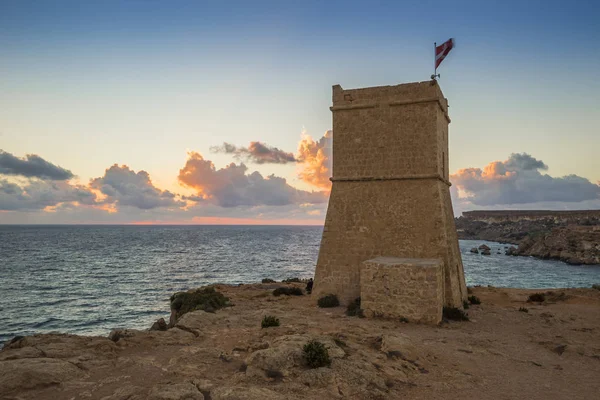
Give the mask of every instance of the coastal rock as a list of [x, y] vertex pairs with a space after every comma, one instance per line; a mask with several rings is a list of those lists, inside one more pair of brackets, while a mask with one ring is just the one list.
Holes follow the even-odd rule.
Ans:
[[511, 246], [505, 251], [505, 255], [515, 256], [519, 254], [517, 254], [517, 248], [515, 246]]
[[164, 319], [165, 318], [160, 318], [154, 323], [153, 324], [149, 330], [152, 331], [166, 331], [168, 328], [168, 326]]
[[143, 387], [127, 385], [122, 387], [117, 388], [112, 395], [103, 397], [102, 396], [101, 400], [145, 400], [145, 396], [140, 395], [147, 389], [141, 388]]
[[148, 396], [148, 400], [204, 400], [204, 395], [200, 392], [196, 386], [190, 383], [179, 383], [175, 384], [161, 385], [153, 388]]
[[84, 371], [71, 363], [63, 360], [48, 358], [24, 358], [26, 359], [10, 360], [0, 362], [0, 393], [7, 394], [19, 390], [37, 389], [60, 384], [67, 381], [83, 377], [86, 375]]
[[26, 358], [37, 358], [43, 356], [43, 352], [37, 348], [31, 347], [25, 347], [23, 348], [7, 348], [2, 352], [0, 354], [0, 361], [8, 360], [12, 360]]
[[117, 343], [119, 347], [136, 346], [147, 346], [152, 347], [189, 344], [196, 339], [196, 335], [192, 332], [176, 328], [173, 328], [166, 331], [152, 331], [126, 330], [126, 335], [120, 337]]
[[479, 252], [477, 248], [475, 247], [474, 247], [470, 249], [470, 252], [475, 254], [479, 254]]
[[344, 357], [345, 353], [341, 348], [337, 346], [333, 339], [329, 337], [314, 337], [307, 335], [289, 335], [275, 338], [271, 343], [269, 348], [256, 351], [249, 356], [246, 360], [246, 375], [250, 377], [268, 377], [275, 371], [285, 377], [289, 375], [293, 368], [304, 366], [304, 361], [302, 352], [303, 346], [311, 340], [317, 340], [323, 343], [328, 350], [330, 359], [332, 359]]
[[202, 310], [197, 311], [189, 312], [182, 316], [176, 323], [175, 327], [192, 333], [197, 336], [200, 336], [203, 330], [207, 329], [208, 327], [213, 326], [221, 319], [221, 315], [219, 314], [207, 312]]
[[484, 244], [483, 244], [479, 246], [479, 250], [481, 250], [488, 251], [492, 249], [488, 246]]
[[491, 251], [489, 249], [485, 249], [481, 251], [481, 254], [484, 255], [491, 255]]
[[585, 264], [590, 265], [600, 264], [600, 227], [590, 226], [577, 226], [571, 227], [555, 228], [548, 233], [534, 236], [530, 236], [523, 240], [514, 254], [525, 256], [532, 256], [544, 259], [557, 259], [573, 265]]
[[385, 334], [375, 341], [381, 343], [380, 350], [388, 356], [396, 356], [404, 359], [417, 360], [419, 357], [416, 348], [408, 335], [400, 333], [396, 334]]
[[[474, 307], [472, 316], [476, 323], [427, 326], [391, 320], [372, 320], [347, 317], [343, 308], [319, 309], [308, 296], [276, 299], [260, 285], [224, 286], [219, 287], [236, 305], [211, 315], [189, 313], [188, 321], [197, 321], [201, 337], [177, 327], [164, 331], [128, 330], [116, 343], [105, 337], [46, 334], [23, 337], [8, 344], [0, 352], [0, 399], [79, 399], [102, 400], [188, 399], [332, 399], [473, 398], [501, 398], [508, 390], [525, 398], [594, 398], [600, 388], [600, 383], [590, 377], [600, 374], [600, 348], [599, 325], [596, 311], [600, 305], [600, 291], [590, 288], [563, 289], [544, 292], [546, 299], [542, 306], [525, 303], [528, 296], [540, 290], [471, 287], [469, 294], [480, 297], [485, 307]], [[310, 339], [325, 343], [331, 359], [331, 366], [312, 369], [305, 365], [301, 349]], [[577, 383], [568, 387], [547, 385], [549, 376], [559, 363], [561, 380]], [[265, 314], [281, 318], [281, 327], [261, 330], [260, 322]], [[516, 310], [522, 306], [530, 307], [529, 315]], [[543, 368], [530, 364], [528, 359], [542, 364]], [[523, 343], [528, 343], [527, 354], [523, 354]]]
[[140, 332], [136, 330], [124, 329], [114, 329], [108, 334], [108, 339], [114, 342], [118, 342], [119, 340], [123, 338], [132, 337], [139, 333]]
[[65, 334], [41, 334], [25, 337], [6, 346], [0, 356], [15, 358], [28, 358], [40, 351], [43, 357], [50, 358], [64, 359], [82, 366], [97, 363], [110, 358], [114, 357], [118, 349], [114, 343], [106, 338], [101, 337], [81, 336]]
[[211, 392], [211, 398], [214, 400], [279, 400], [285, 398], [296, 398], [294, 397], [283, 396], [269, 389], [252, 387], [221, 387]]
[[574, 211], [526, 211], [480, 211], [464, 212], [460, 218], [455, 219], [457, 232], [460, 239], [485, 240], [507, 243], [518, 244], [519, 248], [512, 251], [508, 248], [505, 254], [510, 255], [530, 256], [542, 259], [551, 259], [560, 260], [570, 264], [600, 265], [600, 210]]

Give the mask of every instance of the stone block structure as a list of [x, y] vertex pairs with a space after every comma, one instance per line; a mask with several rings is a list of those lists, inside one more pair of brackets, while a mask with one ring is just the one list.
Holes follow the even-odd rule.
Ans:
[[441, 323], [443, 303], [443, 261], [436, 259], [417, 259], [386, 257], [378, 257], [363, 262], [360, 271], [360, 281], [361, 307], [365, 316], [370, 317], [377, 316], [387, 318], [405, 318], [412, 322], [436, 324]]
[[345, 305], [361, 295], [360, 267], [362, 262], [380, 256], [438, 259], [443, 262], [443, 305], [461, 307], [467, 296], [449, 189], [448, 152], [448, 104], [435, 80], [401, 85], [344, 90], [339, 85], [333, 86], [333, 164], [332, 189], [316, 269], [313, 293], [318, 296], [330, 293], [336, 294]]

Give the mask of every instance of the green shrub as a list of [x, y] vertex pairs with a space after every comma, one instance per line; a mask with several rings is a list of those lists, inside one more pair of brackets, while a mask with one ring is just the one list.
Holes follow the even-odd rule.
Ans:
[[544, 302], [545, 300], [545, 294], [543, 293], [537, 292], [539, 293], [536, 293], [529, 295], [527, 302]]
[[529, 311], [528, 309], [524, 307], [520, 307], [518, 311], [521, 312], [528, 313]]
[[265, 279], [262, 279], [261, 283], [265, 284], [268, 283], [274, 283], [277, 281], [267, 278], [263, 278]]
[[347, 306], [347, 309], [346, 314], [349, 316], [357, 316], [362, 317], [361, 302], [360, 296], [352, 302]]
[[274, 316], [264, 316], [263, 321], [262, 319], [261, 326], [262, 328], [275, 327], [280, 326], [280, 323], [279, 319]]
[[449, 320], [464, 321], [468, 321], [469, 319], [468, 314], [467, 314], [462, 310], [458, 308], [452, 307], [444, 307], [443, 310], [443, 318]]
[[330, 308], [339, 306], [340, 304], [339, 300], [337, 296], [333, 294], [329, 294], [318, 299], [318, 306], [322, 308]]
[[295, 277], [291, 278], [285, 279], [281, 282], [286, 283], [300, 283], [301, 281], [301, 279], [297, 277]]
[[212, 287], [206, 287], [184, 292], [179, 292], [172, 295], [170, 299], [171, 305], [171, 309], [175, 310], [177, 319], [188, 312], [198, 310], [203, 310], [207, 312], [213, 312], [229, 305], [229, 299]]
[[471, 296], [469, 296], [468, 299], [469, 303], [473, 305], [477, 305], [481, 304], [481, 301], [477, 296], [473, 295]]
[[291, 296], [289, 295], [299, 296], [303, 295], [303, 293], [301, 289], [296, 287], [278, 287], [280, 288], [276, 288], [273, 292], [273, 295], [276, 296], [284, 295]]
[[463, 308], [466, 309], [464, 310], [469, 309], [469, 302], [467, 301], [463, 301]]
[[303, 346], [303, 356], [308, 366], [312, 368], [317, 368], [327, 366], [331, 364], [327, 348], [320, 341], [312, 340]]
[[600, 290], [600, 284], [593, 284], [592, 287], [593, 289]]

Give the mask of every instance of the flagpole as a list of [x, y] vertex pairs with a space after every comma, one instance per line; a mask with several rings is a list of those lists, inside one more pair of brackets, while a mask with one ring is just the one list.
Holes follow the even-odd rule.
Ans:
[[434, 57], [434, 71], [433, 80], [436, 80], [437, 69], [436, 66], [436, 51], [437, 45], [435, 41], [434, 43], [434, 53], [433, 51]]

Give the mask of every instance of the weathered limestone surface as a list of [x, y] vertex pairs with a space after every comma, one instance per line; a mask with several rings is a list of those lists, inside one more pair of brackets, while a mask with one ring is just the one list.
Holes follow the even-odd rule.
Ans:
[[366, 317], [378, 316], [389, 318], [405, 318], [410, 321], [435, 324], [441, 322], [443, 302], [443, 262], [438, 259], [414, 259], [390, 257], [379, 257], [363, 262], [360, 273], [361, 301], [361, 307]]
[[428, 81], [401, 85], [345, 90], [338, 86], [333, 87], [333, 129], [335, 133], [333, 143], [333, 183], [317, 265], [313, 292], [317, 297], [329, 293], [335, 293], [344, 304], [360, 296], [360, 266], [362, 262], [380, 256], [438, 259], [443, 261], [443, 304], [460, 308], [467, 295], [449, 191], [448, 170], [448, 127], [447, 102], [436, 82]]

